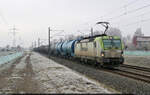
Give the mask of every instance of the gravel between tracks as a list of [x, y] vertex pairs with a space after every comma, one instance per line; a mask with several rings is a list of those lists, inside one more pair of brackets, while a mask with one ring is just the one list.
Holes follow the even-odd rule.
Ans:
[[104, 84], [104, 85], [112, 88], [123, 93], [132, 93], [138, 95], [150, 95], [150, 84], [139, 81], [137, 81], [133, 79], [128, 78], [118, 75], [103, 71], [95, 69], [95, 68], [81, 64], [76, 62], [70, 61], [63, 59], [53, 57], [50, 59], [52, 59], [60, 64], [64, 65], [68, 67], [73, 70], [74, 70], [91, 78], [97, 80], [99, 82]]

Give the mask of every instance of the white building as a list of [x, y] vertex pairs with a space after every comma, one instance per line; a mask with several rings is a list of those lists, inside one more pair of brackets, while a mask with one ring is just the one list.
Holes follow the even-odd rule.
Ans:
[[133, 43], [137, 48], [138, 49], [150, 50], [150, 36], [136, 36], [134, 39]]

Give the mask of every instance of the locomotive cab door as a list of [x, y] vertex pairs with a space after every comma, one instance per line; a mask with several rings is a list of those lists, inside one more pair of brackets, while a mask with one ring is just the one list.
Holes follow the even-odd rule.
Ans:
[[94, 51], [94, 56], [97, 57], [98, 57], [98, 44], [95, 40], [94, 43], [94, 49], [93, 47]]

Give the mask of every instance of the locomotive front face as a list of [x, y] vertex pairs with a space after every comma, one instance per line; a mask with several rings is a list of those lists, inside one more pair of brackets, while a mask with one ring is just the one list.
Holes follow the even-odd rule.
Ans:
[[117, 38], [109, 36], [106, 38], [106, 36], [103, 40], [102, 38], [103, 46], [103, 52], [102, 50], [101, 54], [103, 61], [103, 63], [108, 63], [111, 64], [109, 63], [116, 64], [118, 63], [119, 64], [124, 62], [123, 53], [123, 46], [120, 38]]
[[105, 54], [104, 53], [105, 57], [118, 57], [122, 56], [122, 49], [121, 40], [119, 39], [103, 39], [103, 44], [104, 48], [103, 46], [104, 50]]

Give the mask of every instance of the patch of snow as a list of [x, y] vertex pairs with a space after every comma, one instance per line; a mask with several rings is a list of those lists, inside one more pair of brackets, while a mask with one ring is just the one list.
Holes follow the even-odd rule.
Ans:
[[38, 77], [36, 77], [44, 86], [46, 90], [46, 91], [52, 93], [52, 92], [59, 93], [112, 93], [112, 92], [103, 87], [99, 84], [97, 82], [93, 81], [82, 75], [75, 72], [68, 68], [53, 61], [36, 53], [33, 52], [33, 55], [31, 57], [31, 61], [33, 68], [34, 71], [37, 72], [36, 75]]

